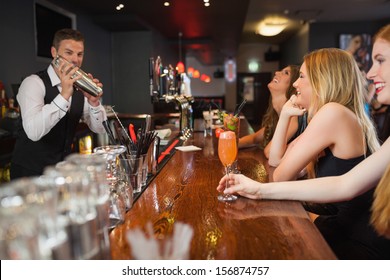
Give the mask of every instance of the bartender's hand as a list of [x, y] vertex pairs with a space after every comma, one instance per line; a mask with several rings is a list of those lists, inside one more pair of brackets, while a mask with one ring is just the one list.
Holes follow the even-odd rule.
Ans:
[[81, 76], [79, 76], [72, 78], [72, 77], [79, 68], [74, 66], [71, 64], [66, 63], [63, 61], [61, 61], [58, 68], [54, 67], [54, 69], [58, 76], [61, 81], [61, 85], [62, 89], [61, 94], [65, 99], [69, 101], [69, 98], [73, 95], [74, 91], [74, 90], [73, 86], [75, 81], [81, 78]]
[[[223, 192], [226, 194], [232, 194], [236, 193], [242, 196], [253, 199], [261, 199], [260, 188], [259, 189], [260, 183], [245, 176], [241, 174], [229, 174], [229, 177], [226, 174], [220, 181], [217, 189], [219, 192]], [[226, 189], [226, 181], [229, 178], [229, 187], [230, 188]]]
[[[77, 90], [80, 90], [83, 94], [88, 100], [88, 102], [91, 106], [96, 107], [100, 105], [100, 99], [103, 94], [104, 93], [102, 93], [95, 97], [80, 89]], [[103, 84], [97, 79], [92, 76], [92, 74], [88, 73], [88, 75], [99, 87], [103, 88]]]

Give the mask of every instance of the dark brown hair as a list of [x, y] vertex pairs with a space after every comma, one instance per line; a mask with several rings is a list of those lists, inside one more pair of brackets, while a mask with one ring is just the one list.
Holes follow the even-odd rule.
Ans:
[[84, 37], [81, 32], [78, 31], [73, 29], [60, 29], [55, 33], [52, 44], [54, 48], [58, 50], [61, 41], [66, 40], [72, 40], [79, 41], [84, 43]]
[[[261, 143], [261, 147], [264, 148], [271, 140], [273, 136], [279, 117], [278, 113], [275, 110], [272, 105], [272, 100], [270, 97], [269, 102], [269, 104], [266, 112], [264, 116], [263, 117], [261, 126], [264, 127], [264, 132], [263, 143]], [[290, 69], [290, 83], [288, 88], [285, 94], [287, 100], [294, 94], [296, 93], [296, 89], [293, 87], [293, 83], [298, 79], [300, 67], [296, 65], [287, 65]]]

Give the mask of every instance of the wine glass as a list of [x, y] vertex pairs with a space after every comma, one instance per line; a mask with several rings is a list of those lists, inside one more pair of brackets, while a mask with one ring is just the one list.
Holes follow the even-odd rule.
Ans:
[[[235, 160], [237, 156], [238, 148], [237, 150], [236, 134], [232, 131], [226, 131], [221, 133], [219, 137], [218, 148], [218, 155], [221, 162], [224, 166], [229, 179], [229, 171], [231, 166]], [[237, 199], [237, 196], [229, 194], [221, 194], [217, 197], [219, 201], [233, 201]], [[228, 179], [226, 181], [226, 190], [229, 186]]]

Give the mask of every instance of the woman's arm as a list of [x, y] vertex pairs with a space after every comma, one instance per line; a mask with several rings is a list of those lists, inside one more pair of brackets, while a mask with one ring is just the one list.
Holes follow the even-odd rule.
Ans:
[[[290, 140], [298, 130], [298, 118], [296, 117], [292, 117], [290, 120], [288, 127], [287, 136], [287, 140], [286, 142], [290, 141]], [[270, 154], [271, 148], [273, 144], [273, 139], [275, 138], [272, 138], [272, 139], [266, 146], [263, 151], [266, 158], [268, 159], [270, 158]], [[287, 151], [289, 146], [293, 143], [289, 143], [286, 147]], [[269, 164], [272, 166], [274, 165]], [[277, 145], [279, 144], [274, 144]]]
[[298, 128], [298, 120], [296, 116], [303, 115], [306, 111], [293, 106], [291, 100], [288, 100], [284, 105], [281, 112], [274, 134], [272, 140], [272, 144], [270, 148], [269, 155], [269, 164], [274, 167], [277, 167], [280, 163], [285, 153], [286, 153], [288, 140], [294, 135]]
[[363, 137], [356, 137], [358, 128], [356, 127], [357, 123], [356, 117], [345, 107], [336, 103], [328, 103], [321, 108], [314, 116], [305, 130], [294, 143], [294, 147], [288, 149], [278, 167], [274, 170], [273, 177], [273, 181], [286, 181], [296, 179], [298, 175], [310, 162], [318, 157], [318, 155], [328, 147], [332, 147], [332, 150], [340, 150], [340, 147], [344, 147], [343, 154], [345, 154], [345, 158], [350, 158], [361, 155], [364, 151]]
[[220, 181], [217, 190], [227, 193], [237, 193], [242, 196], [254, 199], [267, 199], [290, 200], [308, 201], [322, 203], [342, 201], [350, 200], [376, 186], [390, 163], [390, 138], [385, 142], [380, 149], [352, 169], [352, 170], [341, 176], [325, 177], [313, 179], [287, 182], [276, 182], [263, 184], [255, 181], [241, 174], [229, 174], [230, 187], [225, 190], [225, 184], [228, 177], [224, 176]]
[[264, 132], [265, 128], [263, 127], [256, 132], [245, 136], [240, 138], [239, 141], [238, 148], [243, 148], [253, 146], [260, 143], [263, 139], [264, 135]]

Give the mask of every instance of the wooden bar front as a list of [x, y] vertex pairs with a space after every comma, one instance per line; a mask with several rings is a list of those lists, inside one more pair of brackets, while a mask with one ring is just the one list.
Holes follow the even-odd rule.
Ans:
[[[127, 212], [125, 222], [113, 230], [110, 235], [112, 259], [132, 259], [131, 249], [126, 240], [126, 232], [130, 229], [141, 228], [145, 231], [145, 226], [148, 222], [152, 223], [155, 237], [161, 241], [172, 235], [173, 227], [176, 222], [186, 223], [193, 228], [194, 232], [191, 244], [190, 259], [200, 260], [213, 259], [301, 259], [335, 259], [335, 256], [299, 202], [289, 201], [252, 200], [240, 197], [237, 201], [230, 203], [219, 202], [217, 198], [218, 194], [216, 190], [219, 181], [224, 173], [224, 169], [218, 158], [217, 140], [214, 136], [205, 138], [201, 132], [195, 132], [192, 138], [186, 141], [184, 145], [196, 145], [203, 150], [192, 152], [185, 152], [177, 151], [160, 172], [150, 183], [148, 187], [138, 199], [131, 210]], [[268, 181], [269, 169], [262, 150], [255, 148], [240, 150], [238, 161], [241, 172], [254, 179], [264, 182]], [[248, 132], [248, 126], [244, 120], [241, 125], [241, 132]]]

